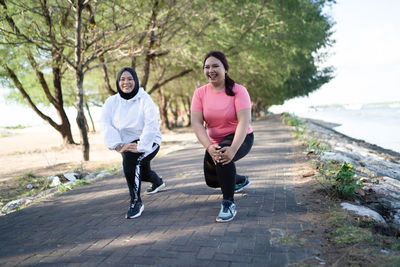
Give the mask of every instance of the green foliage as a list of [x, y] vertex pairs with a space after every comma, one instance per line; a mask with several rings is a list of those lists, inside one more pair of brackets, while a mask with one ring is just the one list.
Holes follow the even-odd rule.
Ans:
[[64, 184], [60, 184], [57, 188], [58, 192], [63, 193], [67, 192], [67, 191], [71, 190], [71, 187], [65, 186]]
[[358, 179], [354, 178], [355, 171], [354, 173], [353, 169], [352, 165], [345, 162], [343, 164], [334, 178], [335, 180], [335, 187], [337, 195], [340, 197], [346, 198], [351, 197], [355, 197], [357, 193], [356, 190], [362, 188], [362, 184]]
[[305, 123], [298, 117], [293, 114], [290, 114], [286, 112], [285, 112], [283, 113], [282, 114], [282, 122], [287, 125], [290, 126], [299, 126], [304, 127], [305, 125]]
[[[93, 105], [101, 105], [108, 95], [105, 86], [102, 73], [99, 69], [99, 53], [106, 61], [111, 86], [115, 88], [115, 75], [121, 67], [135, 65], [141, 83], [146, 72], [144, 68], [146, 60], [151, 57], [149, 79], [146, 90], [186, 70], [193, 70], [189, 74], [164, 84], [162, 88], [170, 100], [183, 96], [191, 96], [194, 89], [207, 82], [203, 76], [202, 63], [204, 55], [211, 50], [221, 50], [227, 55], [230, 66], [229, 72], [231, 77], [249, 90], [255, 109], [262, 110], [274, 104], [280, 104], [290, 98], [307, 95], [331, 79], [333, 71], [330, 67], [320, 67], [325, 59], [323, 51], [330, 47], [333, 21], [322, 11], [334, 1], [326, 0], [317, 1], [307, 0], [279, 1], [275, 0], [266, 2], [261, 0], [247, 1], [207, 1], [203, 0], [189, 1], [180, 0], [150, 1], [107, 0], [90, 2], [92, 14], [87, 8], [82, 12], [82, 40], [87, 40], [83, 48], [85, 64], [84, 94], [88, 102]], [[46, 19], [41, 14], [41, 6], [29, 1], [17, 4], [7, 1], [7, 10], [0, 8], [0, 19], [5, 22], [7, 15], [12, 17], [20, 30], [25, 36], [10, 34], [10, 27], [5, 23], [1, 26], [0, 41], [5, 44], [0, 50], [1, 58], [14, 69], [35, 104], [50, 105], [49, 101], [27, 59], [27, 51], [32, 53], [45, 77], [50, 91], [54, 95], [54, 67], [60, 68], [63, 100], [63, 105], [72, 106], [76, 103], [76, 76], [73, 68], [66, 62], [73, 62], [75, 45], [73, 41], [75, 37], [74, 9], [73, 4], [67, 1], [48, 2], [47, 6], [51, 13], [52, 27], [51, 31], [56, 42], [52, 44]], [[15, 86], [0, 66], [0, 81], [7, 87], [11, 89], [9, 98], [20, 103], [25, 103]], [[63, 60], [54, 61], [61, 52]], [[121, 42], [115, 49], [110, 46]], [[153, 51], [153, 55], [145, 54], [149, 50]], [[153, 47], [148, 48], [151, 39]], [[118, 9], [118, 17], [113, 12]]]
[[88, 181], [82, 180], [77, 180], [71, 187], [70, 189], [74, 189], [82, 186], [90, 184]]
[[289, 126], [293, 126], [293, 128], [296, 134], [296, 138], [306, 147], [306, 151], [309, 152], [313, 151], [312, 152], [316, 154], [321, 154], [325, 151], [329, 151], [329, 146], [320, 142], [320, 141], [312, 139], [305, 135], [305, 131], [307, 128], [307, 126], [305, 122], [295, 115], [285, 112], [281, 114], [283, 123]]

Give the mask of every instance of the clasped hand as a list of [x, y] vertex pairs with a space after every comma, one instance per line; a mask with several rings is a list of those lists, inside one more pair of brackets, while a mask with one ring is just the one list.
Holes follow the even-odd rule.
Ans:
[[229, 146], [221, 147], [217, 144], [216, 144], [209, 146], [208, 151], [208, 152], [211, 156], [215, 164], [216, 163], [220, 163], [224, 165], [230, 163], [232, 160], [235, 154], [235, 153], [231, 147]]
[[137, 147], [137, 143], [127, 143], [129, 144], [124, 144], [120, 150], [119, 151], [120, 153], [127, 152], [138, 153]]

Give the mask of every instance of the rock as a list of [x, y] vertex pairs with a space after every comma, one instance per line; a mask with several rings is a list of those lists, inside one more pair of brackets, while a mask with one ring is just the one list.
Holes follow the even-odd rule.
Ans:
[[110, 175], [110, 173], [106, 172], [101, 172], [96, 175], [96, 179], [98, 179], [106, 177]]
[[47, 181], [51, 183], [55, 177], [58, 177], [55, 175], [51, 175], [53, 176], [48, 176], [46, 179]]
[[61, 183], [61, 181], [59, 177], [57, 176], [52, 176], [52, 181], [51, 179], [50, 187], [56, 187], [60, 185]]
[[76, 181], [79, 174], [73, 173], [66, 173], [62, 175], [68, 180], [71, 181]]
[[7, 213], [14, 210], [18, 209], [20, 206], [28, 204], [33, 201], [29, 198], [24, 198], [22, 199], [14, 200], [7, 203], [2, 209], [2, 213]]
[[84, 180], [90, 180], [96, 178], [96, 175], [99, 173], [93, 173], [89, 174], [83, 177]]
[[373, 210], [364, 206], [355, 205], [348, 203], [341, 203], [342, 208], [351, 211], [353, 211], [360, 216], [367, 217], [371, 217], [375, 221], [386, 225], [387, 224], [385, 220], [380, 214]]

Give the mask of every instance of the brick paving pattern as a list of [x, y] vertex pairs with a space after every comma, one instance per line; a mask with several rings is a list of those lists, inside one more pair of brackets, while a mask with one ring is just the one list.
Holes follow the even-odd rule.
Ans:
[[[234, 195], [238, 213], [233, 222], [216, 224], [215, 219], [219, 211], [222, 198], [220, 191], [206, 186], [203, 178], [202, 163], [204, 150], [199, 144], [189, 145], [183, 150], [153, 160], [153, 167], [164, 179], [167, 185], [166, 190], [150, 196], [142, 193], [145, 209], [140, 218], [128, 220], [124, 218], [129, 203], [128, 192], [125, 179], [119, 174], [34, 204], [22, 210], [0, 217], [0, 266], [265, 266], [285, 266], [312, 257], [316, 252], [301, 245], [287, 244], [279, 240], [310, 227], [297, 218], [306, 212], [306, 208], [297, 204], [289, 182], [296, 177], [291, 173], [296, 164], [289, 156], [293, 151], [294, 144], [288, 128], [282, 125], [277, 115], [267, 119], [254, 122], [255, 142], [252, 151], [237, 164], [238, 173], [248, 175], [252, 183], [245, 191]], [[149, 183], [142, 183], [143, 193]]]

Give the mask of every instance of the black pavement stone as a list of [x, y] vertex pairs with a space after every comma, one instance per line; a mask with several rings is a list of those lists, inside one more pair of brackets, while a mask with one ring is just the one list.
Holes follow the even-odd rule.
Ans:
[[[97, 182], [33, 204], [25, 209], [0, 217], [0, 266], [184, 266], [282, 266], [302, 261], [318, 253], [314, 250], [304, 247], [280, 245], [275, 242], [271, 245], [271, 229], [276, 228], [288, 235], [294, 236], [301, 231], [313, 229], [296, 217], [300, 214], [307, 212], [307, 207], [298, 204], [289, 183], [295, 178], [290, 172], [297, 166], [290, 154], [294, 151], [292, 137], [287, 127], [282, 125], [278, 116], [272, 116], [264, 120], [253, 122], [255, 133], [255, 141], [252, 151], [244, 158], [237, 163], [238, 173], [248, 175], [252, 184], [242, 192], [234, 195], [238, 213], [235, 219], [228, 223], [216, 223], [215, 218], [219, 211], [222, 198], [220, 189], [211, 189], [205, 185], [202, 170], [204, 150], [198, 143], [190, 144], [184, 149], [155, 159], [152, 166], [167, 184], [167, 188], [161, 192], [150, 196], [142, 194], [145, 210], [140, 218], [129, 220], [124, 218], [129, 202], [128, 191], [124, 177], [120, 175], [114, 175]], [[149, 184], [143, 183], [143, 191]]]

